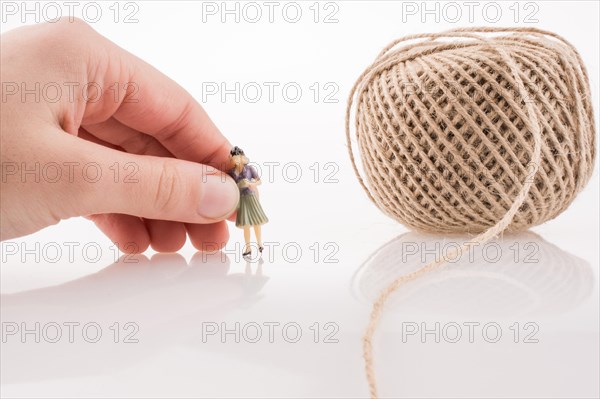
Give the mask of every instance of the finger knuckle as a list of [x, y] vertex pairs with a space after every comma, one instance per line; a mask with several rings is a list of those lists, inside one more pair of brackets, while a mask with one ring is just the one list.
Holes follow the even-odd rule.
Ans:
[[63, 17], [55, 21], [46, 23], [39, 26], [38, 35], [39, 33], [38, 45], [46, 50], [50, 49], [55, 51], [56, 54], [75, 56], [79, 55], [84, 52], [92, 41], [90, 36], [96, 34], [92, 27], [81, 19], [68, 16], [70, 17]]
[[168, 213], [179, 207], [179, 202], [184, 185], [184, 180], [178, 171], [177, 167], [172, 162], [164, 161], [159, 171], [159, 175], [155, 189], [155, 195], [154, 200], [158, 211]]

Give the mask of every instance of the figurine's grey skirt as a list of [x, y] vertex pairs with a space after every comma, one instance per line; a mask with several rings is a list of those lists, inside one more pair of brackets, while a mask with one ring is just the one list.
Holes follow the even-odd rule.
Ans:
[[252, 193], [250, 194], [244, 194], [240, 195], [240, 200], [237, 212], [236, 223], [237, 227], [261, 225], [267, 223], [268, 219], [263, 210], [256, 195]]

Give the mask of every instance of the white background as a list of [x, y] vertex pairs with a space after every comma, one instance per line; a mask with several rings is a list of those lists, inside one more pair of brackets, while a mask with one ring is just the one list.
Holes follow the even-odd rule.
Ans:
[[[279, 244], [264, 255], [262, 264], [240, 260], [241, 232], [230, 225], [232, 235], [226, 258], [204, 258], [188, 243], [178, 254], [158, 255], [149, 250], [137, 263], [115, 263], [117, 254], [109, 241], [86, 219], [72, 219], [10, 243], [52, 252], [56, 245], [64, 251], [55, 264], [46, 257], [7, 255], [4, 242], [1, 275], [2, 322], [33, 324], [80, 322], [72, 344], [64, 337], [59, 343], [35, 342], [33, 336], [11, 335], [1, 347], [1, 394], [7, 397], [166, 396], [201, 397], [367, 397], [360, 343], [374, 297], [383, 286], [420, 263], [418, 257], [402, 258], [408, 242], [434, 249], [436, 243], [458, 242], [466, 237], [427, 237], [413, 233], [400, 237], [407, 229], [381, 214], [362, 192], [351, 170], [343, 128], [346, 97], [354, 80], [388, 42], [406, 34], [440, 31], [460, 26], [533, 26], [557, 32], [578, 47], [588, 68], [597, 120], [599, 84], [599, 6], [594, 1], [496, 2], [484, 13], [487, 2], [478, 2], [470, 22], [466, 3], [456, 2], [463, 15], [455, 24], [444, 20], [444, 9], [452, 19], [455, 11], [438, 2], [438, 13], [423, 15], [423, 7], [435, 9], [436, 3], [413, 2], [419, 11], [414, 15], [404, 15], [401, 1], [317, 3], [320, 12], [316, 23], [313, 2], [299, 3], [303, 15], [297, 23], [287, 22], [281, 12], [286, 2], [278, 2], [271, 24], [264, 2], [257, 2], [263, 14], [256, 24], [246, 20], [255, 16], [253, 9], [237, 23], [233, 14], [221, 21], [222, 2], [210, 3], [220, 9], [216, 15], [204, 15], [201, 1], [119, 3], [116, 24], [113, 2], [98, 2], [102, 14], [93, 27], [124, 48], [152, 64], [182, 85], [199, 100], [229, 140], [243, 148], [254, 163], [279, 162], [272, 174], [262, 169], [261, 201], [271, 221], [263, 230], [265, 241]], [[488, 263], [480, 250], [472, 262], [459, 262], [404, 286], [390, 301], [375, 342], [376, 369], [382, 397], [599, 397], [598, 263], [598, 172], [570, 208], [557, 218], [520, 236], [505, 235], [493, 248], [502, 248], [502, 260]], [[205, 85], [225, 83], [230, 89], [236, 84], [279, 82], [271, 103], [266, 88], [259, 102], [214, 95], [203, 98]], [[253, 344], [254, 329], [236, 343], [234, 335], [204, 337], [202, 331], [211, 323], [233, 329], [237, 321], [243, 326], [262, 325], [263, 339]], [[434, 329], [436, 322], [447, 329], [437, 344], [434, 334], [403, 336], [402, 330], [414, 326]], [[2, 20], [2, 32], [35, 21], [36, 16], [17, 13]], [[104, 334], [97, 344], [82, 339], [81, 324], [98, 322]], [[452, 344], [455, 322], [468, 334], [464, 322], [479, 322], [472, 344], [466, 336]], [[290, 344], [282, 335], [282, 325], [296, 322], [303, 332], [299, 342]], [[295, 104], [285, 99], [281, 89], [287, 82], [299, 85], [303, 94]], [[481, 335], [485, 322], [501, 328], [502, 336], [498, 343], [486, 342], [495, 334]], [[123, 343], [126, 322], [136, 322], [138, 343]], [[536, 263], [528, 263], [522, 251], [515, 262], [514, 250], [535, 251]], [[329, 87], [339, 87], [331, 103], [323, 101]], [[68, 242], [79, 243], [73, 260], [67, 256]], [[272, 344], [265, 323], [278, 322]], [[81, 3], [73, 15], [94, 20], [93, 10], [84, 16]], [[99, 256], [81, 251], [85, 244], [101, 249]], [[120, 322], [118, 344], [109, 326]], [[316, 81], [321, 90], [316, 102], [311, 87]], [[334, 11], [335, 23], [324, 23], [324, 17]], [[137, 23], [123, 23], [132, 10]], [[324, 343], [328, 331], [339, 342]], [[38, 3], [38, 18], [43, 19], [44, 3]], [[492, 24], [496, 8], [501, 10], [500, 20]], [[529, 331], [538, 342], [524, 342]], [[293, 183], [298, 167], [303, 175]]]

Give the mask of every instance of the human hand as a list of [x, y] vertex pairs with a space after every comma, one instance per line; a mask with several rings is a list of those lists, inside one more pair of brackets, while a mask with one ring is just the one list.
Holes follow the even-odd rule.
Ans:
[[82, 21], [64, 19], [59, 22], [18, 28], [1, 36], [1, 70], [2, 92], [0, 153], [2, 164], [1, 240], [26, 235], [73, 216], [87, 216], [124, 252], [143, 252], [150, 245], [157, 251], [177, 251], [186, 241], [186, 232], [197, 249], [214, 249], [225, 244], [229, 236], [224, 219], [235, 210], [240, 193], [233, 180], [219, 170], [227, 164], [231, 145], [219, 131], [199, 104], [181, 87], [148, 64], [122, 49], [99, 34]]

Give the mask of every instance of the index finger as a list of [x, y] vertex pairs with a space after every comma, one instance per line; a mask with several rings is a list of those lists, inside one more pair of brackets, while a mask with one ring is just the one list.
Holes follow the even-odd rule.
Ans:
[[98, 121], [111, 116], [130, 128], [154, 137], [177, 158], [210, 165], [222, 170], [226, 168], [231, 145], [219, 130], [202, 107], [184, 88], [152, 66], [98, 34], [102, 38], [97, 45], [103, 47], [98, 51], [90, 51], [89, 63], [93, 66], [87, 69], [93, 73], [87, 79], [92, 82], [102, 81], [108, 86], [119, 84], [118, 92], [103, 96], [104, 100], [93, 104], [87, 104], [82, 119], [88, 123]]

